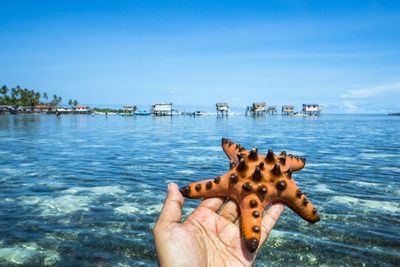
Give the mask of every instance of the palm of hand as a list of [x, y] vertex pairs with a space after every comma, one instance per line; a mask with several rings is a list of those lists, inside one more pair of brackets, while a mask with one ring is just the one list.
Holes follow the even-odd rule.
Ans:
[[[199, 206], [187, 219], [183, 224], [177, 226], [177, 238], [181, 240], [186, 240], [186, 247], [189, 248], [185, 256], [191, 258], [190, 263], [195, 259], [201, 259], [204, 265], [221, 266], [227, 265], [232, 266], [249, 266], [253, 262], [254, 254], [250, 254], [241, 243], [241, 236], [240, 227], [237, 220], [233, 222], [218, 214], [214, 211], [204, 206]], [[193, 257], [189, 256], [191, 253]]]
[[[161, 215], [154, 230], [155, 242], [160, 265], [163, 266], [251, 266], [257, 253], [249, 253], [242, 242], [240, 227], [238, 217], [239, 216], [236, 205], [230, 201], [221, 207], [224, 203], [222, 199], [216, 198], [204, 200], [187, 218], [183, 223], [180, 223], [181, 213], [170, 221], [164, 218], [164, 214], [170, 213], [174, 209], [166, 207], [168, 200], [171, 196], [172, 203], [181, 207], [175, 207], [175, 211], [181, 210], [183, 203], [183, 199], [179, 192], [175, 194], [171, 188]], [[276, 204], [274, 217], [268, 221], [268, 214], [262, 228], [262, 235], [261, 240], [264, 241], [269, 232], [272, 228], [277, 218], [283, 210], [283, 205]], [[177, 199], [172, 199], [174, 195]]]

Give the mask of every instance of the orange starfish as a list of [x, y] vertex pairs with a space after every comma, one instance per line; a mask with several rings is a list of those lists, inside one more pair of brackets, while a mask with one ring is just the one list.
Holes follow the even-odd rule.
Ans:
[[183, 186], [180, 190], [184, 196], [192, 199], [201, 198], [221, 197], [230, 199], [238, 205], [241, 216], [241, 230], [242, 236], [245, 246], [250, 252], [254, 252], [258, 247], [261, 234], [261, 229], [262, 215], [265, 208], [270, 204], [276, 202], [282, 202], [304, 219], [309, 222], [314, 223], [320, 220], [319, 216], [316, 209], [298, 188], [292, 176], [292, 172], [300, 170], [305, 166], [305, 159], [289, 155], [288, 156], [284, 150], [280, 155], [276, 156], [270, 148], [266, 156], [258, 155], [258, 149], [254, 148], [249, 151], [243, 148], [240, 144], [236, 144], [227, 138], [222, 138], [222, 148], [230, 160], [230, 170], [221, 176]]

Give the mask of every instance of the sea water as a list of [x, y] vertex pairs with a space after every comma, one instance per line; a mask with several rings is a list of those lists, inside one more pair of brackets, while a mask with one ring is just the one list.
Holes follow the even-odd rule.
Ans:
[[[213, 116], [195, 117], [139, 117], [68, 115], [58, 117], [51, 115], [0, 116], [0, 266], [80, 266], [84, 265], [103, 266], [153, 266], [157, 264], [153, 242], [152, 229], [161, 209], [168, 182], [175, 182], [180, 185], [222, 174], [229, 168], [228, 160], [220, 147], [221, 137], [227, 137], [249, 148], [256, 145], [263, 154], [270, 148], [277, 152], [283, 151], [307, 158], [306, 168], [293, 175], [299, 186], [318, 209], [322, 220], [314, 225], [304, 221], [287, 208], [261, 250], [255, 266], [319, 265], [326, 266], [398, 266], [400, 258], [400, 117], [379, 115], [325, 115], [313, 118], [272, 116], [255, 118], [240, 116], [219, 117]], [[186, 200], [183, 215], [188, 215], [200, 201]]]

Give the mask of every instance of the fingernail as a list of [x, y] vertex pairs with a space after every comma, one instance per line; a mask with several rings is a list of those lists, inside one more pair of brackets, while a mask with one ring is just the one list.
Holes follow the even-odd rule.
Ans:
[[170, 190], [171, 184], [172, 183], [168, 183], [167, 188], [168, 192]]

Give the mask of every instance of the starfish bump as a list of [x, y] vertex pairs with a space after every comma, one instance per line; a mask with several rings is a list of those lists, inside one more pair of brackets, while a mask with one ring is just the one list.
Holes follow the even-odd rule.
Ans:
[[241, 231], [244, 244], [248, 251], [253, 252], [258, 248], [261, 235], [261, 231], [262, 215], [265, 208], [270, 204], [276, 202], [284, 203], [301, 217], [310, 223], [314, 223], [321, 220], [315, 208], [297, 186], [292, 176], [293, 172], [301, 170], [305, 164], [305, 159], [288, 154], [284, 151], [276, 156], [270, 148], [266, 155], [260, 155], [258, 149], [254, 148], [249, 151], [240, 145], [235, 143], [228, 139], [222, 137], [222, 147], [230, 161], [230, 168], [224, 175], [211, 179], [200, 181], [181, 187], [180, 191], [186, 197], [194, 199], [201, 198], [221, 197], [228, 198], [235, 202], [239, 208], [241, 216]]

